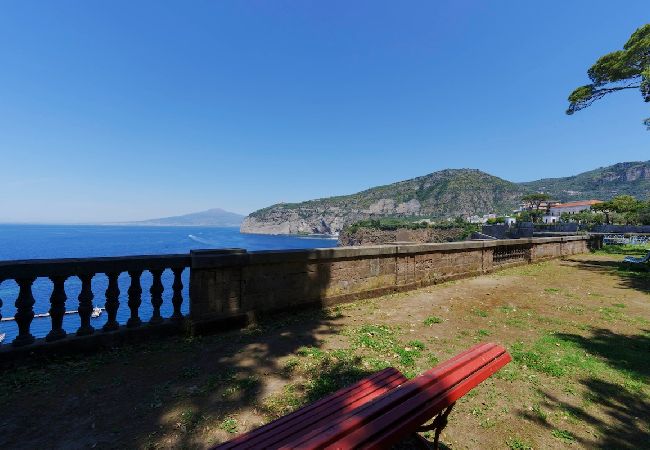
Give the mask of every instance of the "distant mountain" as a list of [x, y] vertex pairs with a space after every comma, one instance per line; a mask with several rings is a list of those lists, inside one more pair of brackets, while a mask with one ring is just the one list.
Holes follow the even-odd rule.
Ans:
[[131, 222], [131, 224], [140, 225], [171, 226], [204, 226], [227, 227], [235, 227], [240, 226], [245, 216], [227, 211], [219, 208], [214, 208], [208, 210], [184, 215], [146, 220], [145, 221]]
[[508, 213], [519, 204], [521, 196], [533, 192], [547, 192], [555, 199], [562, 201], [584, 199], [608, 200], [617, 195], [628, 194], [643, 199], [650, 197], [650, 161], [621, 163], [568, 177], [544, 179], [525, 183], [514, 183], [474, 169], [449, 169], [436, 172], [420, 177], [370, 189], [350, 195], [313, 200], [300, 203], [280, 203], [254, 212], [244, 219], [240, 231], [248, 233], [283, 234], [318, 233], [335, 234], [353, 222], [370, 218], [387, 217], [425, 217], [439, 220], [461, 216], [481, 215], [489, 213]]
[[259, 210], [249, 215], [242, 224], [241, 231], [247, 233], [287, 234], [298, 233], [322, 233], [329, 234], [338, 233], [347, 225], [357, 221], [374, 217], [401, 217], [422, 216], [437, 219], [495, 212], [509, 212], [517, 205], [525, 190], [516, 184], [474, 169], [447, 169], [412, 179], [374, 188], [355, 194], [296, 203], [283, 203]]
[[618, 163], [611, 166], [596, 169], [573, 176], [560, 178], [550, 178], [524, 183], [520, 183], [525, 189], [536, 192], [547, 192], [555, 199], [562, 201], [585, 199], [597, 199], [606, 200], [618, 195], [628, 194], [641, 199], [647, 199], [650, 195], [650, 161], [644, 162], [630, 162]]

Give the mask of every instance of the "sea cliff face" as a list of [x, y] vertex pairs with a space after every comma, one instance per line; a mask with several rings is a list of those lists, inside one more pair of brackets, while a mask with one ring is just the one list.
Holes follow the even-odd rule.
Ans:
[[347, 226], [355, 222], [378, 216], [418, 216], [422, 206], [417, 199], [399, 203], [390, 198], [381, 198], [364, 208], [335, 206], [327, 203], [322, 200], [320, 205], [308, 205], [315, 202], [306, 202], [306, 204], [280, 204], [256, 212], [247, 217], [243, 222], [240, 229], [242, 233], [275, 234], [326, 234], [335, 235], [339, 233]]
[[608, 200], [617, 195], [626, 194], [645, 200], [650, 194], [650, 161], [621, 163], [579, 174], [571, 177], [546, 179], [522, 183], [514, 183], [474, 169], [449, 169], [388, 185], [375, 187], [355, 194], [307, 201], [300, 203], [280, 203], [254, 212], [245, 219], [241, 227], [242, 233], [285, 234], [338, 234], [346, 226], [361, 220], [389, 217], [425, 217], [440, 221], [445, 219], [492, 213], [507, 214], [519, 205], [522, 195], [533, 192], [544, 192], [561, 201], [585, 199]]
[[385, 217], [428, 217], [440, 219], [498, 211], [509, 211], [516, 205], [521, 194], [522, 190], [515, 184], [476, 170], [464, 169], [449, 169], [421, 177], [371, 189], [351, 195], [314, 200], [298, 203], [280, 203], [254, 212], [245, 219], [241, 227], [242, 233], [287, 234], [304, 233], [337, 234], [347, 226], [362, 220]]
[[274, 234], [338, 234], [344, 227], [353, 222], [367, 218], [370, 215], [352, 211], [348, 212], [343, 211], [309, 210], [289, 209], [278, 207], [270, 211], [262, 217], [257, 217], [252, 215], [245, 218], [240, 228], [241, 233]]

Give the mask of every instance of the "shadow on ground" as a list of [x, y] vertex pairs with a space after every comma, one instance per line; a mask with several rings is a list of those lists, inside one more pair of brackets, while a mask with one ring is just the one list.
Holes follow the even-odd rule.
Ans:
[[650, 273], [642, 267], [637, 267], [618, 261], [594, 259], [576, 259], [568, 258], [567, 261], [576, 267], [580, 269], [598, 273], [614, 275], [618, 277], [621, 287], [634, 289], [650, 295]]
[[[588, 440], [573, 436], [573, 438], [587, 448], [603, 448], [632, 449], [647, 448], [650, 437], [650, 403], [641, 390], [605, 381], [594, 376], [590, 376], [579, 381], [587, 391], [581, 406], [576, 406], [563, 401], [547, 391], [543, 392], [546, 398], [545, 405], [550, 410], [568, 411], [572, 416], [596, 428], [600, 435]], [[592, 335], [587, 337], [574, 334], [558, 334], [559, 338], [573, 342], [589, 353], [598, 356], [614, 369], [626, 372], [632, 378], [647, 383], [650, 376], [650, 331], [645, 329], [641, 335], [631, 335], [617, 334], [605, 329], [594, 329]], [[528, 419], [550, 429], [554, 428], [546, 419], [533, 412], [526, 411], [519, 414]], [[597, 405], [600, 413], [594, 414], [591, 404]]]
[[[70, 357], [58, 361], [44, 360], [6, 370], [0, 388], [0, 403], [4, 403], [3, 410], [13, 412], [0, 418], [0, 448], [171, 448], [203, 448], [209, 443], [202, 441], [208, 436], [218, 442], [233, 436], [244, 428], [259, 425], [261, 415], [240, 418], [237, 413], [243, 406], [257, 404], [273, 390], [292, 379], [292, 374], [282, 367], [283, 358], [295, 354], [301, 347], [318, 348], [326, 336], [340, 332], [331, 314], [321, 311], [300, 313], [289, 319], [283, 317], [243, 331], [196, 338], [166, 338], [157, 343], [120, 348], [88, 357]], [[307, 398], [314, 399], [368, 374], [347, 364], [334, 364], [323, 368], [317, 382], [309, 387]], [[26, 433], [29, 429], [53, 432]], [[283, 331], [290, 326], [291, 332]]]
[[[265, 416], [263, 399], [293, 380], [294, 375], [285, 369], [286, 360], [302, 348], [319, 348], [327, 337], [341, 332], [334, 313], [316, 309], [268, 317], [244, 330], [203, 337], [171, 337], [141, 345], [129, 345], [91, 355], [41, 357], [4, 369], [0, 382], [0, 402], [3, 412], [0, 422], [0, 448], [203, 448], [210, 444], [229, 439], [239, 432], [259, 425]], [[322, 369], [317, 381], [307, 386], [307, 399], [314, 399], [368, 374], [350, 364], [331, 364]], [[295, 266], [292, 280], [298, 283], [304, 278], [319, 283], [301, 283], [311, 287], [303, 293], [305, 298], [318, 302], [332, 278], [328, 267], [320, 266], [315, 269], [307, 263]], [[244, 406], [260, 406], [244, 415], [239, 414]], [[300, 406], [288, 402], [287, 409]]]

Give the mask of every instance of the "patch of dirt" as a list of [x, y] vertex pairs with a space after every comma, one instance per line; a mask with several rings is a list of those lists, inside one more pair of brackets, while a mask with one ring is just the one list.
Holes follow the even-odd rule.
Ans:
[[[251, 429], [297, 407], [321, 391], [314, 390], [326, 368], [332, 378], [361, 375], [383, 364], [393, 365], [411, 377], [483, 340], [505, 344], [516, 360], [460, 400], [441, 439], [448, 448], [643, 448], [649, 442], [650, 370], [647, 355], [650, 348], [650, 278], [620, 270], [617, 256], [580, 255], [567, 259], [507, 269], [497, 273], [350, 304], [334, 309], [280, 317], [243, 331], [193, 339], [171, 338], [83, 358], [34, 362], [5, 371], [0, 382], [2, 410], [0, 448], [205, 448]], [[386, 337], [374, 350], [358, 343], [366, 326], [384, 327]], [[395, 352], [406, 347], [408, 359]], [[422, 350], [411, 350], [415, 342]]]

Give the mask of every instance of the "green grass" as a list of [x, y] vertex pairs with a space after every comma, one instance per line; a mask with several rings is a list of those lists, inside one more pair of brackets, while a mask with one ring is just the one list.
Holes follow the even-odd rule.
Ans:
[[219, 424], [219, 428], [227, 432], [232, 434], [237, 433], [238, 429], [238, 424], [237, 420], [233, 417], [232, 416], [228, 416]]
[[438, 324], [443, 322], [443, 319], [440, 318], [435, 316], [429, 316], [423, 321], [424, 325], [431, 326], [435, 324]]
[[613, 254], [636, 255], [645, 255], [650, 249], [650, 244], [641, 244], [637, 245], [625, 244], [618, 245], [605, 245], [600, 249], [593, 252], [596, 254], [610, 255]]
[[395, 334], [391, 327], [379, 325], [364, 325], [357, 330], [353, 335], [353, 344], [359, 347], [367, 348], [373, 350], [384, 351], [393, 348], [395, 345]]
[[530, 444], [523, 440], [519, 438], [509, 438], [506, 442], [507, 445], [509, 449], [514, 450], [532, 450], [533, 448]]
[[601, 319], [608, 321], [620, 320], [623, 319], [623, 314], [620, 310], [620, 308], [603, 307], [598, 309]]
[[560, 378], [578, 371], [598, 372], [604, 364], [594, 357], [587, 354], [576, 344], [552, 334], [547, 334], [528, 347], [522, 343], [513, 344], [511, 353], [514, 361], [520, 365], [551, 376]]
[[552, 429], [552, 436], [566, 443], [572, 443], [576, 439], [575, 437], [570, 431], [558, 429], [554, 429], [553, 431]]
[[[543, 336], [531, 344], [516, 343], [511, 346], [511, 354], [518, 370], [522, 370], [526, 373], [528, 369], [563, 381], [560, 386], [566, 392], [577, 395], [570, 381], [578, 377], [588, 377], [603, 380], [617, 385], [636, 395], [647, 395], [647, 378], [642, 375], [644, 369], [647, 365], [647, 356], [643, 347], [627, 347], [615, 346], [602, 348], [591, 338], [572, 335], [558, 335], [550, 333]], [[584, 347], [590, 343], [595, 346], [593, 351], [587, 351]], [[502, 374], [497, 374], [499, 378], [504, 378], [508, 372], [504, 370]], [[620, 361], [615, 364], [611, 361]]]
[[193, 410], [189, 409], [181, 412], [179, 419], [179, 429], [184, 432], [189, 433], [193, 432], [202, 422], [206, 420], [206, 416], [203, 415]]
[[478, 308], [473, 308], [472, 311], [473, 314], [479, 317], [484, 317], [482, 318], [488, 317], [488, 312], [482, 309]]
[[402, 333], [399, 328], [376, 324], [369, 324], [356, 328], [349, 328], [342, 333], [349, 338], [349, 346], [332, 350], [324, 350], [314, 347], [302, 347], [286, 360], [282, 371], [290, 376], [294, 381], [287, 385], [282, 392], [267, 397], [258, 406], [263, 413], [272, 418], [280, 417], [304, 405], [314, 401], [336, 390], [349, 385], [379, 370], [392, 366], [401, 371], [408, 379], [438, 364], [438, 359], [434, 354], [426, 352], [427, 348], [426, 344], [420, 340], [401, 340]]
[[547, 419], [547, 415], [541, 408], [539, 404], [535, 404], [532, 408], [533, 413], [540, 419], [544, 421]]

